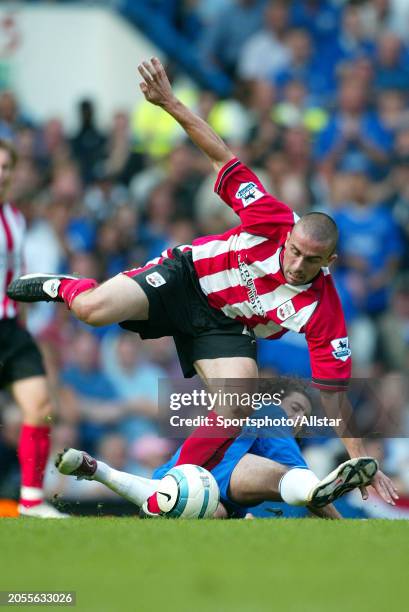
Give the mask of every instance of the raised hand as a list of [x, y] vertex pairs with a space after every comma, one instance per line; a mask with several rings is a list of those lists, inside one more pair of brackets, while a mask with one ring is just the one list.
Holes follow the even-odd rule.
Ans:
[[[377, 493], [383, 500], [392, 505], [395, 505], [395, 500], [399, 498], [396, 487], [393, 483], [382, 471], [378, 470], [369, 486], [373, 487]], [[366, 488], [367, 487], [361, 487], [361, 491], [362, 497], [365, 500], [369, 497]]]
[[172, 91], [171, 85], [162, 64], [158, 58], [151, 58], [151, 61], [144, 61], [138, 66], [138, 70], [143, 80], [139, 85], [142, 92], [147, 100], [153, 104], [166, 108], [176, 99]]

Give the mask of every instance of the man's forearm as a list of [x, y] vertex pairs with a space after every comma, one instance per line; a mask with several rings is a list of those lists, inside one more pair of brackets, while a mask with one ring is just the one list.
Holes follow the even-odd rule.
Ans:
[[353, 411], [347, 396], [345, 392], [327, 392], [321, 391], [321, 400], [325, 413], [332, 419], [341, 419], [341, 425], [334, 428], [336, 432], [344, 444], [347, 451], [351, 458], [359, 457], [367, 455], [362, 441], [357, 432], [354, 420]]
[[210, 159], [215, 169], [218, 170], [234, 156], [222, 139], [216, 133], [204, 120], [194, 113], [179, 100], [175, 97], [161, 107], [178, 122], [188, 135], [196, 146], [202, 150]]

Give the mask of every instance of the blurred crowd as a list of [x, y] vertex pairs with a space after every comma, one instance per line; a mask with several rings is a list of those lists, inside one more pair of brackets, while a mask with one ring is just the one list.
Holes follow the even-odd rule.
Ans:
[[[379, 445], [377, 451], [408, 496], [409, 435], [408, 398], [409, 342], [409, 6], [406, 0], [379, 0], [348, 2], [333, 0], [198, 0], [167, 2], [152, 0], [197, 49], [204, 63], [214, 63], [235, 81], [235, 96], [221, 101], [211, 91], [200, 91], [171, 64], [167, 65], [176, 93], [214, 127], [241, 160], [254, 169], [268, 189], [301, 215], [312, 210], [328, 212], [340, 228], [339, 258], [333, 272], [345, 310], [353, 353], [355, 378], [376, 378], [380, 395], [402, 425], [402, 439]], [[214, 176], [206, 159], [188, 142], [180, 128], [159, 109], [140, 99], [133, 109], [118, 109], [107, 131], [98, 126], [98, 100], [79, 101], [77, 130], [67, 135], [60, 117], [51, 117], [41, 126], [25, 114], [24, 103], [11, 91], [0, 92], [0, 137], [14, 140], [19, 157], [10, 197], [23, 211], [27, 220], [26, 271], [69, 272], [102, 280], [143, 263], [169, 246], [188, 244], [198, 235], [221, 232], [238, 223], [236, 217], [213, 193]], [[41, 304], [27, 312], [28, 325], [43, 349], [58, 408], [54, 433], [55, 450], [70, 446], [85, 448], [116, 467], [148, 475], [154, 466], [167, 459], [175, 444], [160, 437], [157, 424], [157, 379], [181, 375], [171, 338], [142, 342], [137, 335], [123, 332], [117, 327], [93, 329], [76, 322], [65, 308]], [[278, 342], [259, 342], [260, 364], [265, 374], [293, 374], [306, 378], [310, 375], [308, 353], [303, 337], [290, 333]], [[8, 468], [0, 476], [0, 493], [13, 489], [18, 473], [14, 450], [19, 425], [16, 411], [4, 394], [0, 440], [0, 463]], [[79, 483], [63, 482], [50, 470], [50, 488], [67, 495], [102, 495], [100, 486], [84, 487]], [[324, 452], [328, 469], [340, 449], [334, 442], [316, 447], [316, 458]]]

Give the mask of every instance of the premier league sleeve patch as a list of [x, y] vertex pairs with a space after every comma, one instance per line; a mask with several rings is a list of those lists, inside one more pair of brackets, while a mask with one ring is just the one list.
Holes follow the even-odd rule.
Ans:
[[244, 183], [241, 183], [235, 197], [241, 201], [244, 207], [248, 206], [259, 199], [265, 195], [263, 192], [258, 189], [257, 185], [253, 182], [248, 182]]
[[161, 274], [157, 272], [154, 272], [146, 276], [146, 282], [150, 285], [155, 288], [163, 285], [166, 284], [166, 281]]
[[332, 354], [334, 358], [345, 362], [351, 355], [351, 351], [349, 347], [349, 341], [348, 337], [340, 338], [330, 341], [333, 349]]

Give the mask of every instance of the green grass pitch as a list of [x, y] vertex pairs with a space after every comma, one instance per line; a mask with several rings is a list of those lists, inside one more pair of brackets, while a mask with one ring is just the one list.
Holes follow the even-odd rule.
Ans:
[[[57, 609], [108, 612], [163, 612], [240, 611], [247, 612], [271, 611], [286, 612], [378, 612], [407, 610], [409, 598], [409, 523], [402, 521], [355, 521], [335, 522], [314, 520], [194, 521], [139, 520], [130, 518], [74, 518], [66, 521], [29, 519], [0, 519], [0, 590], [45, 591], [76, 590], [77, 606]], [[54, 610], [58, 607], [36, 605], [35, 610]]]

